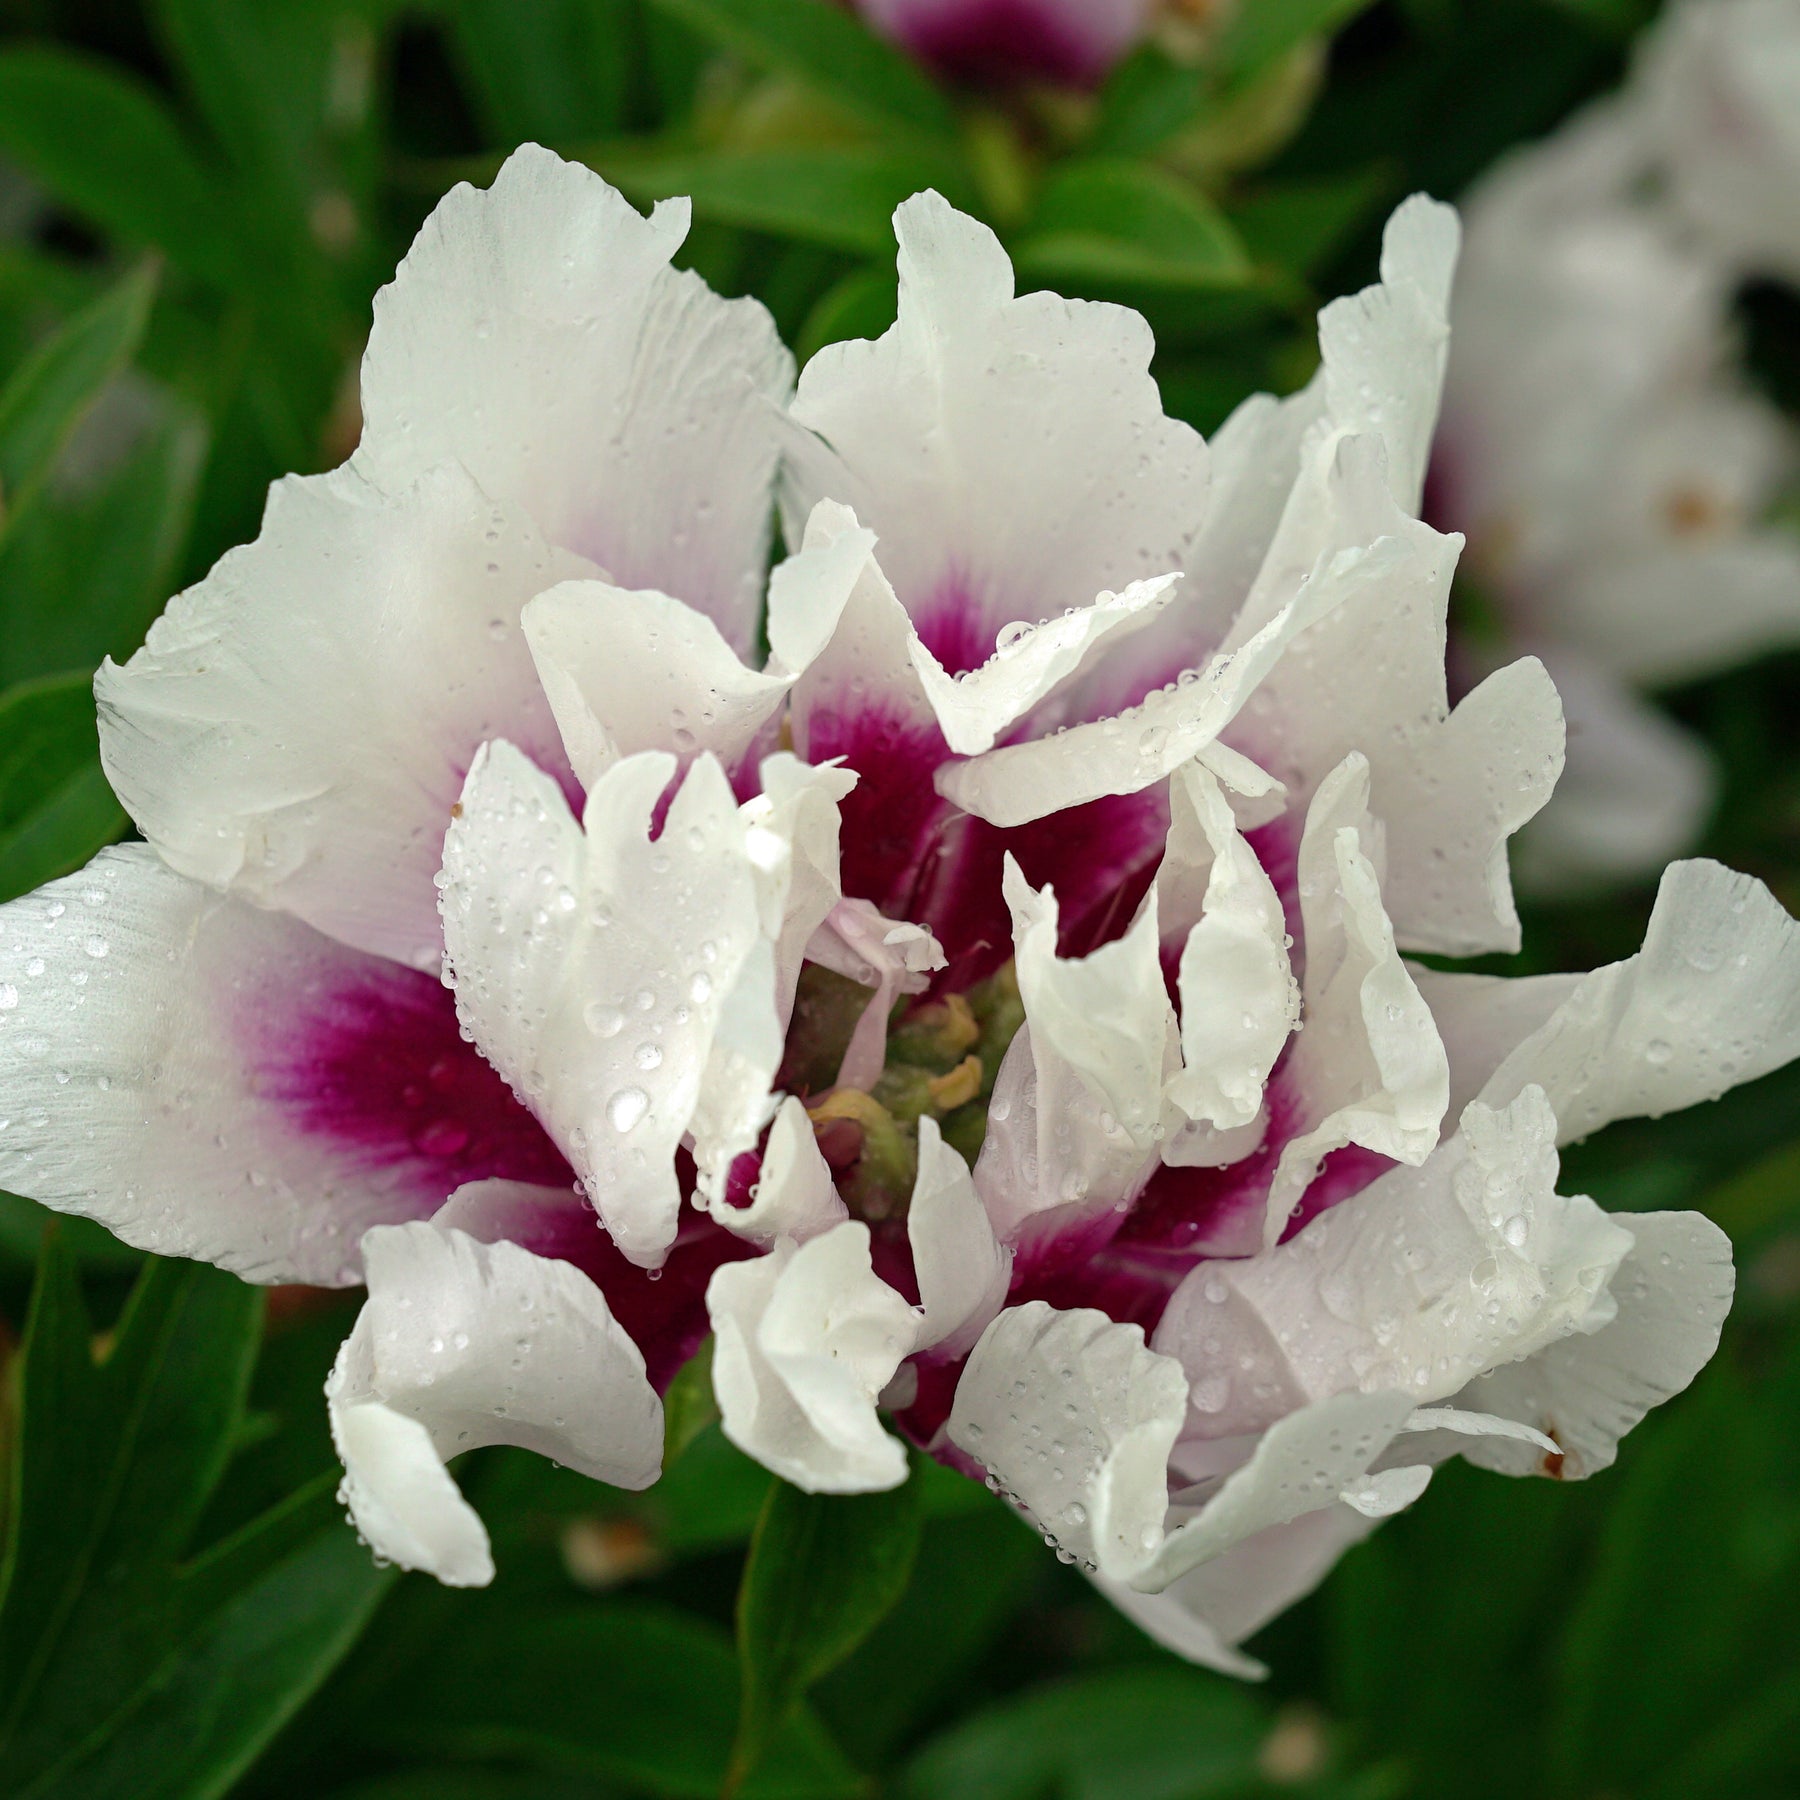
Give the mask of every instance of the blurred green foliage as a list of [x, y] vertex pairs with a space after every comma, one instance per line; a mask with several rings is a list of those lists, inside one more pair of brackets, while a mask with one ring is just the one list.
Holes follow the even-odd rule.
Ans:
[[[1787, 1074], [1689, 1116], [1622, 1127], [1566, 1158], [1567, 1182], [1616, 1207], [1705, 1206], [1737, 1240], [1744, 1291], [1719, 1360], [1687, 1398], [1644, 1424], [1614, 1470], [1583, 1486], [1510, 1482], [1457, 1465], [1255, 1645], [1275, 1671], [1261, 1690], [1188, 1669], [1147, 1643], [980, 1487], [932, 1469], [893, 1502], [812, 1502], [782, 1490], [723, 1441], [699, 1391], [675, 1409], [670, 1473], [646, 1495], [620, 1495], [514, 1452], [478, 1452], [460, 1474], [492, 1530], [503, 1580], [476, 1594], [377, 1571], [341, 1522], [319, 1388], [354, 1301], [252, 1291], [195, 1266], [153, 1264], [72, 1220], [41, 1251], [42, 1213], [0, 1196], [0, 1437], [9, 1470], [0, 1623], [0, 1795], [165, 1800], [498, 1800], [718, 1793], [731, 1768], [745, 1799], [885, 1793], [943, 1800], [1199, 1800], [1208, 1796], [1776, 1796], [1800, 1791], [1800, 1318], [1800, 1077]], [[531, 138], [588, 161], [640, 201], [691, 193], [698, 224], [683, 256], [721, 290], [760, 294], [802, 356], [892, 319], [891, 206], [925, 184], [986, 216], [1013, 249], [1022, 283], [1130, 302], [1152, 320], [1168, 408], [1210, 431], [1245, 393], [1306, 378], [1318, 302], [1368, 279], [1384, 211], [1415, 187], [1452, 198], [1498, 155], [1615, 79], [1648, 0], [1251, 0], [1197, 61], [1141, 49], [1094, 96], [953, 94], [822, 0], [0, 0], [0, 880], [9, 896], [82, 861], [126, 827], [99, 770], [88, 678], [103, 656], [129, 654], [168, 595], [253, 531], [269, 479], [338, 462], [356, 440], [354, 371], [374, 292], [441, 191]], [[1691, 687], [1670, 701], [1721, 753], [1728, 786], [1708, 847], [1800, 903], [1800, 664], [1790, 657]], [[1532, 915], [1518, 969], [1587, 966], [1633, 948], [1648, 905], [1643, 893]], [[1766, 285], [1744, 299], [1754, 367], [1777, 402], [1800, 409], [1800, 299]], [[775, 1575], [808, 1569], [801, 1601]]]

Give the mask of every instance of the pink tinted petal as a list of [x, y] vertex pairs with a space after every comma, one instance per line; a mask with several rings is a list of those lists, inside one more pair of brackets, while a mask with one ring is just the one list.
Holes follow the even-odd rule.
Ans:
[[974, 0], [859, 0], [859, 9], [879, 29], [949, 80], [983, 86], [1008, 86], [1039, 80], [1080, 87], [1094, 86], [1145, 30], [1148, 8], [1142, 0]]

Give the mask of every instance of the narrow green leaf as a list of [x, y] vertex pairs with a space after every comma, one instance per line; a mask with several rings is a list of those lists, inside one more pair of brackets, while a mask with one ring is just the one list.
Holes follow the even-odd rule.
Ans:
[[1047, 1684], [967, 1718], [927, 1745], [906, 1768], [897, 1791], [908, 1800], [1037, 1800], [1049, 1794], [1079, 1796], [1084, 1800], [1195, 1800], [1242, 1795], [1256, 1782], [1256, 1754], [1268, 1725], [1260, 1707], [1245, 1691], [1219, 1676], [1152, 1665]]
[[719, 1414], [712, 1386], [713, 1339], [709, 1335], [694, 1355], [675, 1375], [664, 1395], [664, 1470], [678, 1461], [695, 1439], [718, 1420]]
[[1120, 159], [1098, 158], [1064, 164], [1047, 179], [1030, 226], [1013, 251], [1019, 274], [1050, 282], [1093, 282], [1193, 290], [1243, 285], [1252, 273], [1249, 257], [1229, 222], [1189, 184], [1165, 170]]
[[630, 8], [619, 0], [536, 0], [524, 7], [511, 0], [453, 0], [447, 11], [452, 47], [490, 143], [509, 148], [522, 141], [563, 144], [614, 133], [622, 126], [631, 74], [632, 26]]
[[850, 10], [816, 0], [655, 0], [663, 10], [724, 49], [760, 67], [794, 75], [848, 109], [877, 123], [949, 135], [954, 118], [944, 96], [903, 53], [870, 31]]
[[10, 898], [85, 863], [100, 847], [116, 838], [127, 822], [101, 771], [91, 674], [79, 672], [19, 684], [0, 696], [0, 898]]
[[899, 203], [924, 187], [937, 187], [954, 200], [963, 194], [959, 173], [950, 158], [904, 148], [809, 148], [732, 152], [646, 150], [625, 144], [593, 152], [585, 160], [640, 203], [680, 195], [691, 196], [696, 217], [874, 256], [890, 256], [893, 243], [891, 217]]
[[91, 61], [59, 49], [31, 46], [0, 51], [0, 148], [70, 208], [125, 240], [157, 245], [178, 265], [207, 280], [229, 285], [242, 273], [217, 177], [201, 163], [159, 95], [112, 64]]
[[738, 1641], [743, 1683], [742, 1706], [728, 1789], [736, 1791], [808, 1688], [856, 1649], [905, 1592], [919, 1544], [922, 1518], [920, 1482], [911, 1479], [885, 1493], [849, 1495], [807, 1494], [782, 1481], [773, 1485], [753, 1538], [738, 1597]]
[[156, 284], [155, 270], [140, 268], [78, 314], [36, 350], [0, 389], [0, 538], [31, 503], [72, 432], [112, 378], [130, 361], [140, 343]]
[[[520, 1608], [498, 1594], [474, 1600], [462, 1609], [462, 1629], [430, 1652], [428, 1678], [411, 1680], [384, 1695], [373, 1739], [391, 1752], [507, 1762], [620, 1782], [677, 1800], [716, 1800], [732, 1743], [738, 1671], [727, 1639], [714, 1626], [666, 1606], [628, 1599]], [[744, 1800], [847, 1800], [863, 1786], [807, 1710], [800, 1709], [772, 1743], [762, 1770], [742, 1789]]]
[[1234, 86], [1248, 81], [1308, 38], [1336, 32], [1370, 4], [1372, 0], [1255, 0], [1234, 10], [1215, 50], [1216, 63]]
[[148, 1258], [117, 1325], [97, 1353], [70, 1257], [53, 1229], [41, 1263], [23, 1354], [4, 1564], [0, 1566], [0, 1764], [14, 1800], [210, 1800], [222, 1794], [345, 1652], [388, 1582], [342, 1523], [334, 1498], [336, 1474], [326, 1475], [185, 1565], [188, 1542], [242, 1434], [246, 1390], [260, 1335], [261, 1292], [207, 1265]]

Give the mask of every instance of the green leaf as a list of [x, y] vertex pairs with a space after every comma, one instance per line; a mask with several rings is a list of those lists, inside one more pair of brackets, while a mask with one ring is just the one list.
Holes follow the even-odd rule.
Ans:
[[743, 1678], [742, 1707], [732, 1762], [731, 1791], [762, 1759], [765, 1750], [808, 1688], [855, 1650], [904, 1594], [919, 1544], [922, 1516], [920, 1483], [913, 1478], [882, 1494], [807, 1494], [782, 1481], [773, 1485], [753, 1538], [738, 1597], [738, 1645]]
[[1311, 274], [1346, 245], [1350, 238], [1392, 192], [1392, 173], [1385, 166], [1377, 165], [1345, 176], [1264, 184], [1229, 207], [1229, 217], [1255, 261], [1302, 276]]
[[187, 549], [209, 435], [199, 413], [135, 382], [110, 393], [61, 459], [36, 505], [0, 547], [0, 682], [8, 683], [94, 666], [107, 655], [123, 658], [136, 648], [175, 584]]
[[1155, 44], [1145, 44], [1117, 66], [1099, 97], [1098, 114], [1089, 143], [1093, 152], [1135, 157], [1152, 152], [1210, 109], [1211, 72], [1203, 65], [1177, 61]]
[[1035, 1584], [1056, 1572], [1039, 1537], [979, 1484], [957, 1477], [962, 1486], [982, 1500], [979, 1511], [928, 1519], [910, 1582], [902, 1598], [855, 1652], [817, 1685], [814, 1702], [847, 1752], [868, 1767], [888, 1767], [895, 1747], [934, 1705], [958, 1691]]
[[1372, 0], [1254, 0], [1235, 9], [1215, 49], [1216, 64], [1234, 86], [1248, 81], [1310, 37], [1333, 34], [1369, 5]]
[[622, 127], [631, 72], [631, 10], [620, 0], [535, 0], [523, 7], [514, 0], [452, 0], [448, 13], [452, 46], [490, 143], [509, 148], [524, 141], [559, 144], [608, 135]]
[[0, 148], [66, 205], [124, 240], [157, 245], [178, 265], [207, 280], [230, 285], [242, 272], [217, 177], [199, 160], [163, 101], [152, 89], [112, 65], [91, 61], [58, 49], [32, 46], [0, 51]]
[[946, 136], [953, 130], [953, 115], [943, 95], [902, 52], [874, 34], [847, 9], [815, 0], [655, 0], [664, 11], [734, 55], [763, 68], [793, 75], [853, 112], [879, 125], [907, 127]]
[[1267, 1727], [1262, 1710], [1245, 1691], [1214, 1675], [1153, 1665], [1052, 1683], [972, 1715], [930, 1743], [908, 1764], [897, 1790], [909, 1800], [1038, 1800], [1053, 1793], [1063, 1800], [1208, 1800], [1209, 1796], [1239, 1795], [1255, 1781], [1257, 1752]]
[[1800, 1404], [1800, 1348], [1790, 1347], [1779, 1377], [1752, 1393], [1729, 1366], [1720, 1366], [1627, 1441], [1589, 1581], [1570, 1622], [1557, 1673], [1554, 1739], [1566, 1791], [1677, 1797], [1789, 1791], [1800, 1774], [1800, 1690], [1792, 1664], [1793, 1595], [1800, 1590], [1800, 1461], [1792, 1431]]
[[19, 367], [0, 390], [0, 539], [33, 500], [67, 440], [113, 376], [131, 360], [142, 337], [157, 282], [153, 268], [138, 269], [68, 322]]
[[828, 344], [855, 338], [877, 339], [894, 323], [898, 312], [898, 285], [896, 271], [883, 265], [854, 270], [835, 283], [816, 303], [797, 337], [796, 353], [802, 365]]
[[590, 153], [585, 160], [640, 203], [681, 195], [691, 196], [696, 217], [875, 256], [892, 255], [892, 214], [900, 202], [924, 187], [937, 187], [954, 200], [962, 194], [960, 175], [950, 158], [904, 148], [817, 147], [756, 151], [671, 151], [622, 145]]
[[712, 1386], [713, 1338], [709, 1335], [698, 1350], [676, 1374], [664, 1394], [664, 1470], [676, 1462], [702, 1432], [718, 1421], [719, 1413]]
[[[391, 1751], [509, 1762], [623, 1782], [662, 1796], [712, 1800], [719, 1794], [732, 1742], [738, 1673], [728, 1640], [713, 1625], [663, 1605], [621, 1600], [520, 1608], [500, 1593], [469, 1598], [457, 1611], [455, 1633], [430, 1648], [428, 1674], [382, 1696], [374, 1739]], [[744, 1800], [831, 1800], [860, 1792], [860, 1782], [808, 1712], [801, 1710], [772, 1743], [764, 1767], [743, 1790]]]
[[1167, 171], [1121, 159], [1097, 158], [1063, 164], [1046, 180], [1031, 225], [1013, 252], [1019, 273], [1044, 281], [1095, 282], [1194, 290], [1244, 285], [1252, 272], [1249, 257], [1227, 219], [1191, 186]]
[[0, 1570], [0, 1748], [15, 1800], [207, 1800], [222, 1793], [349, 1645], [385, 1583], [337, 1516], [330, 1475], [197, 1558], [182, 1562], [200, 1516], [238, 1438], [261, 1317], [261, 1293], [207, 1265], [149, 1259], [100, 1362], [71, 1261], [52, 1234], [42, 1263], [26, 1335], [4, 1566]]
[[100, 847], [116, 839], [128, 823], [101, 770], [91, 674], [81, 672], [18, 684], [0, 696], [0, 899], [9, 899], [86, 863]]

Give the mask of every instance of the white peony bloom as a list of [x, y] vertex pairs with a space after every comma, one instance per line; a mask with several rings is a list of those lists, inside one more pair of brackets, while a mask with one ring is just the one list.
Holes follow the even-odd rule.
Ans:
[[1641, 90], [1646, 134], [1682, 219], [1695, 234], [1738, 269], [1800, 281], [1800, 209], [1794, 198], [1800, 179], [1800, 13], [1789, 0], [1683, 0], [1663, 17], [1645, 40], [1636, 77]]
[[[1496, 606], [1508, 642], [1544, 658], [1569, 713], [1569, 769], [1555, 802], [1522, 838], [1522, 876], [1551, 892], [1652, 872], [1696, 838], [1714, 803], [1715, 777], [1709, 751], [1641, 697], [1641, 691], [1714, 672], [1776, 645], [1800, 641], [1800, 536], [1764, 521], [1800, 463], [1791, 426], [1739, 379], [1730, 311], [1739, 263], [1677, 204], [1688, 174], [1709, 182], [1703, 151], [1663, 118], [1682, 93], [1693, 110], [1727, 101], [1683, 45], [1708, 45], [1747, 64], [1758, 57], [1756, 20], [1800, 22], [1784, 1], [1700, 0], [1673, 15], [1644, 60], [1636, 84], [1537, 145], [1511, 155], [1469, 199], [1466, 251], [1453, 299], [1454, 347], [1433, 474], [1432, 517], [1468, 533], [1472, 566]], [[1792, 128], [1800, 116], [1800, 28], [1755, 65], [1772, 114], [1763, 126], [1746, 116], [1733, 145]], [[1796, 209], [1784, 198], [1778, 217], [1792, 230]], [[1786, 186], [1800, 178], [1798, 142]]]
[[[900, 313], [886, 336], [821, 351], [797, 383], [763, 311], [670, 270], [683, 210], [639, 216], [591, 173], [526, 148], [487, 191], [448, 195], [376, 307], [363, 444], [343, 471], [276, 486], [261, 537], [175, 601], [139, 654], [98, 678], [106, 765], [147, 839], [0, 911], [0, 1180], [156, 1251], [205, 1257], [257, 1280], [368, 1284], [327, 1391], [348, 1506], [379, 1552], [456, 1584], [490, 1579], [488, 1538], [445, 1467], [464, 1446], [518, 1443], [627, 1488], [659, 1473], [661, 1391], [710, 1330], [724, 1432], [769, 1468], [813, 1491], [877, 1490], [905, 1479], [903, 1439], [993, 1482], [1165, 1642], [1241, 1670], [1237, 1644], [1457, 1451], [1499, 1469], [1583, 1475], [1711, 1353], [1732, 1285], [1723, 1238], [1689, 1215], [1614, 1218], [1556, 1191], [1556, 1144], [1616, 1118], [1706, 1099], [1800, 1051], [1800, 941], [1766, 891], [1715, 866], [1673, 870], [1642, 954], [1591, 976], [1515, 982], [1423, 972], [1408, 953], [1475, 954], [1517, 944], [1506, 841], [1546, 800], [1562, 760], [1558, 700], [1538, 662], [1501, 668], [1452, 709], [1444, 677], [1446, 596], [1459, 545], [1416, 518], [1445, 358], [1455, 216], [1415, 198], [1390, 222], [1380, 284], [1324, 310], [1321, 373], [1300, 395], [1250, 400], [1208, 444], [1161, 412], [1144, 321], [1121, 308], [1016, 292], [993, 234], [928, 193], [899, 208]], [[788, 553], [766, 578], [768, 516], [779, 503]]]

